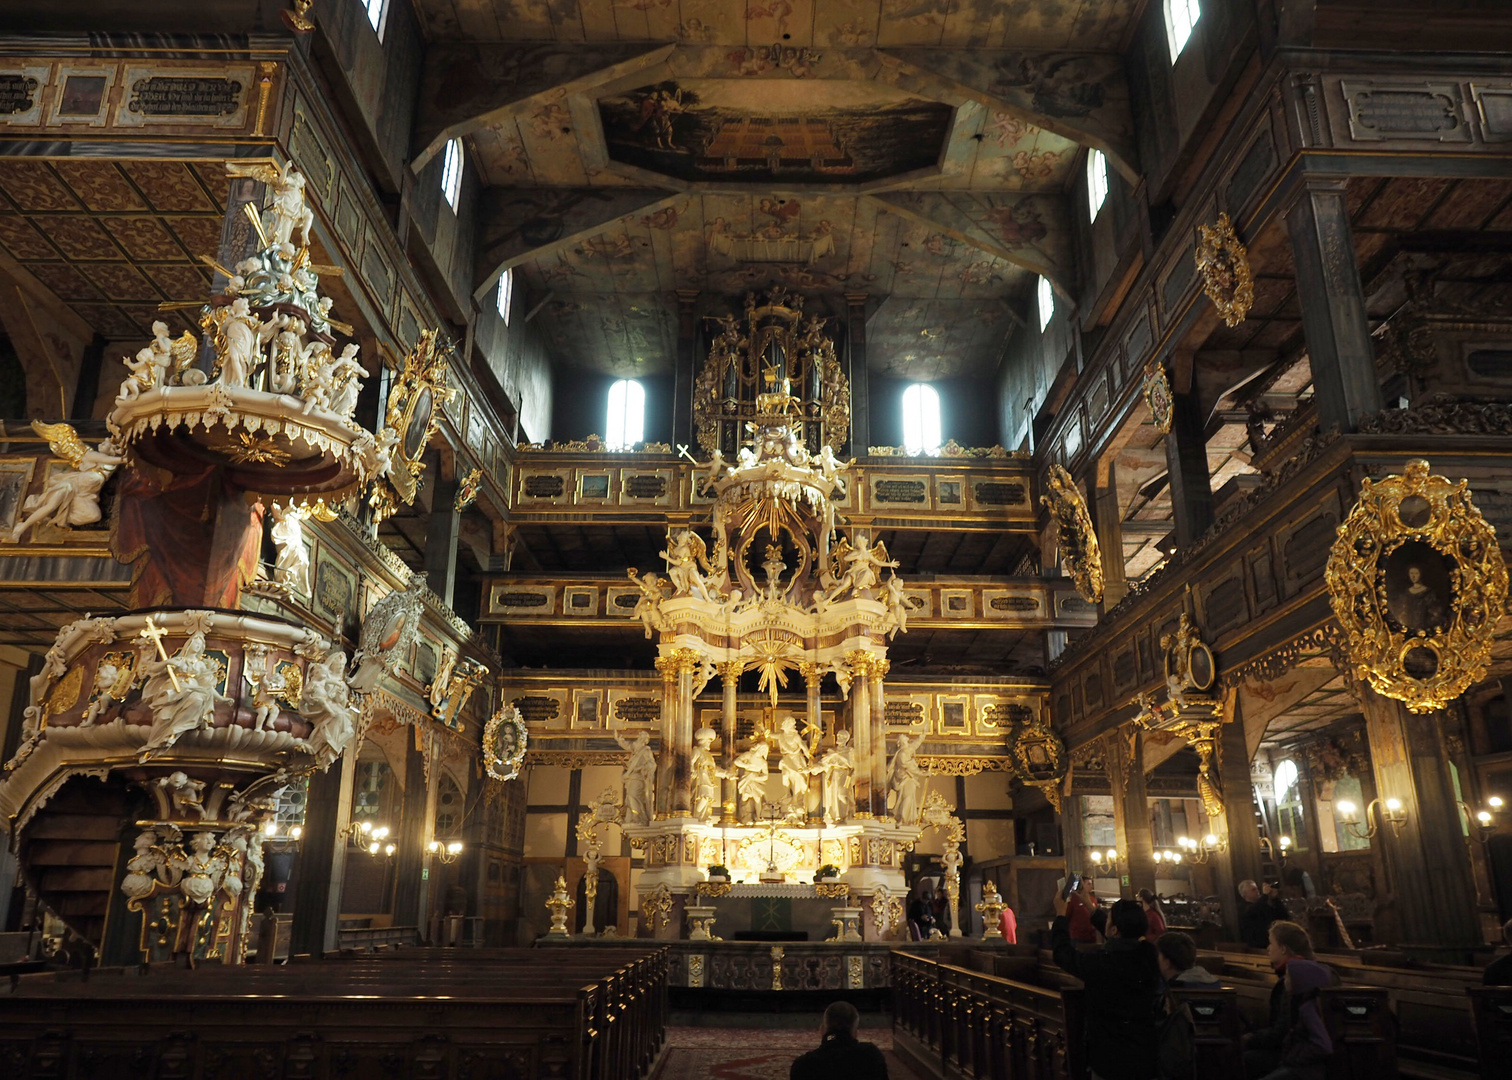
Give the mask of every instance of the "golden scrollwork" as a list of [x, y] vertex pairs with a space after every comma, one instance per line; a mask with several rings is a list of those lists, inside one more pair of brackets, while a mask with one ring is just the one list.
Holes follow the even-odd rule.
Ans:
[[850, 887], [846, 882], [816, 882], [814, 888], [816, 896], [823, 898], [839, 899], [849, 903]]
[[446, 385], [451, 347], [440, 340], [438, 331], [428, 329], [422, 331], [418, 342], [406, 357], [403, 368], [390, 389], [385, 424], [395, 437], [389, 481], [399, 498], [407, 504], [413, 502], [424, 468], [423, 455], [439, 424], [439, 408], [455, 394]]
[[1103, 595], [1103, 577], [1100, 548], [1084, 498], [1067, 470], [1059, 464], [1052, 464], [1047, 475], [1048, 491], [1041, 496], [1041, 503], [1049, 509], [1058, 526], [1060, 554], [1079, 594], [1090, 603], [1100, 603]]
[[673, 899], [668, 885], [664, 881], [654, 889], [642, 894], [640, 901], [640, 914], [654, 932], [667, 924], [673, 903]]
[[1484, 676], [1496, 626], [1508, 600], [1508, 577], [1495, 532], [1472, 501], [1468, 483], [1431, 475], [1427, 460], [1411, 459], [1402, 472], [1376, 483], [1364, 479], [1358, 500], [1339, 529], [1325, 573], [1334, 614], [1344, 633], [1344, 652], [1356, 678], [1366, 682], [1379, 694], [1402, 701], [1413, 713], [1439, 710]]
[[1208, 296], [1227, 326], [1233, 327], [1243, 322], [1254, 300], [1254, 285], [1246, 248], [1238, 239], [1227, 212], [1220, 213], [1214, 226], [1199, 226], [1200, 241], [1195, 251], [1196, 265], [1202, 280], [1204, 293]]
[[460, 480], [454, 503], [454, 510], [459, 513], [466, 511], [475, 502], [482, 479], [482, 470], [476, 467], [471, 470]]
[[1164, 433], [1169, 433], [1172, 425], [1174, 402], [1172, 390], [1163, 362], [1152, 358], [1145, 366], [1142, 387], [1142, 395], [1158, 430]]
[[502, 781], [511, 780], [518, 776], [527, 752], [528, 734], [525, 722], [518, 708], [509, 704], [503, 704], [485, 725], [482, 742], [482, 751], [485, 769], [491, 778]]
[[1061, 805], [1060, 785], [1070, 764], [1064, 743], [1052, 730], [1047, 716], [1035, 712], [1017, 726], [1009, 738], [1009, 770], [1021, 783], [1041, 789], [1057, 813]]
[[697, 895], [716, 898], [728, 895], [732, 887], [729, 882], [714, 882], [704, 881], [696, 884], [695, 891]]

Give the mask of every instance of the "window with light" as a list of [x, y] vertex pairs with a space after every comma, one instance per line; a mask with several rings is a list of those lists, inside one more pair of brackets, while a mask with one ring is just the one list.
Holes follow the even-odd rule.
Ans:
[[512, 269], [506, 269], [499, 279], [496, 295], [496, 305], [498, 313], [507, 327], [510, 322], [510, 314], [513, 282], [512, 275]]
[[463, 155], [461, 138], [454, 138], [446, 144], [441, 182], [444, 198], [453, 211], [457, 211], [462, 175], [462, 165]]
[[1305, 814], [1303, 810], [1300, 772], [1295, 762], [1288, 759], [1280, 762], [1274, 771], [1274, 788], [1277, 819], [1281, 835], [1289, 837], [1292, 850], [1306, 850]]
[[941, 411], [939, 395], [933, 387], [927, 384], [919, 383], [908, 386], [903, 395], [903, 439], [906, 452], [911, 455], [937, 454], [942, 442]]
[[1095, 221], [1106, 199], [1109, 189], [1109, 182], [1106, 157], [1100, 150], [1091, 149], [1087, 161], [1087, 175], [1090, 219]]
[[1039, 327], [1042, 332], [1046, 329], [1055, 311], [1055, 303], [1053, 287], [1047, 277], [1041, 276], [1038, 281], [1037, 298], [1039, 321]]
[[1200, 0], [1164, 0], [1165, 18], [1171, 57], [1173, 64], [1184, 49], [1201, 14]]
[[374, 31], [378, 33], [380, 40], [382, 39], [383, 22], [387, 6], [387, 0], [359, 0], [365, 8], [368, 19]]
[[611, 450], [625, 450], [644, 440], [644, 421], [645, 395], [643, 386], [635, 380], [618, 380], [610, 386], [606, 424], [606, 447]]

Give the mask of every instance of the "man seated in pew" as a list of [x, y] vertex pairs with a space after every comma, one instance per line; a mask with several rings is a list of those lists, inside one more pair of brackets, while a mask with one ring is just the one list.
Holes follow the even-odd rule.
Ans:
[[844, 1001], [834, 1001], [826, 1008], [820, 1027], [821, 1046], [795, 1059], [790, 1070], [790, 1080], [888, 1080], [888, 1069], [883, 1053], [876, 1045], [858, 1040], [857, 1035], [861, 1017], [854, 1006]]
[[[1259, 1080], [1323, 1080], [1323, 1064], [1333, 1048], [1325, 1038], [1321, 1044], [1315, 1037], [1314, 1025], [1302, 1015], [1302, 1006], [1312, 1004], [1307, 1016], [1321, 1018], [1316, 1004], [1317, 990], [1334, 982], [1332, 970], [1317, 962], [1309, 936], [1304, 928], [1293, 922], [1283, 920], [1272, 923], [1268, 932], [1267, 956], [1279, 978], [1271, 991], [1268, 1027], [1244, 1036], [1245, 1076]], [[1294, 965], [1298, 965], [1299, 978], [1294, 980], [1289, 975]], [[1300, 987], [1294, 997], [1292, 986]]]
[[1217, 986], [1221, 980], [1205, 968], [1197, 965], [1197, 948], [1195, 940], [1191, 936], [1179, 931], [1167, 931], [1155, 940], [1159, 969], [1168, 986], [1182, 988], [1196, 988]]
[[[1483, 976], [1483, 984], [1489, 986], [1512, 986], [1512, 952], [1491, 962], [1485, 969]], [[1504, 942], [1512, 946], [1512, 920], [1509, 920], [1502, 928]]]
[[1055, 918], [1051, 930], [1051, 944], [1056, 965], [1081, 980], [1085, 987], [1085, 1055], [1093, 1080], [1151, 1080], [1158, 1075], [1157, 1055], [1159, 1036], [1165, 1014], [1164, 996], [1155, 947], [1143, 938], [1147, 930], [1146, 914], [1137, 900], [1117, 900], [1108, 911], [1103, 948], [1080, 951], [1070, 936], [1069, 889], [1060, 889], [1054, 895]]
[[1290, 914], [1280, 894], [1280, 886], [1267, 881], [1262, 889], [1254, 880], [1246, 880], [1239, 883], [1237, 889], [1242, 901], [1239, 917], [1239, 934], [1241, 942], [1251, 948], [1268, 949], [1268, 929], [1273, 922], [1289, 920]]

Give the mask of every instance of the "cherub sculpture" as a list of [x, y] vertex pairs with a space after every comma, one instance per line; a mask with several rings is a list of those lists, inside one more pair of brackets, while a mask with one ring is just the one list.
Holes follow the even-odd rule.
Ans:
[[274, 721], [282, 710], [280, 697], [288, 693], [289, 689], [287, 677], [275, 664], [268, 669], [258, 681], [253, 691], [252, 702], [254, 709], [253, 730], [260, 731], [271, 730]]
[[81, 726], [90, 726], [97, 722], [115, 701], [125, 692], [125, 688], [118, 685], [122, 680], [122, 667], [107, 656], [98, 663], [93, 683], [93, 695], [82, 717]]
[[350, 688], [345, 677], [347, 655], [340, 649], [334, 649], [323, 661], [309, 663], [306, 668], [304, 682], [296, 712], [313, 726], [307, 741], [307, 749], [323, 767], [327, 767], [340, 757], [356, 732], [359, 711], [351, 704]]
[[150, 660], [146, 666], [147, 679], [141, 696], [151, 709], [153, 720], [148, 739], [138, 754], [144, 760], [169, 748], [186, 732], [210, 726], [216, 704], [233, 702], [218, 690], [219, 669], [216, 661], [206, 655], [205, 634], [198, 632], [191, 636], [177, 653], [166, 660]]
[[34, 420], [32, 427], [46, 439], [52, 452], [69, 465], [69, 470], [48, 475], [43, 491], [26, 499], [22, 508], [27, 516], [12, 529], [12, 540], [18, 542], [38, 523], [70, 528], [97, 523], [103, 518], [98, 499], [104, 484], [125, 459], [113, 438], [107, 439], [91, 450], [84, 444], [73, 427], [66, 423], [49, 424]]
[[291, 244], [295, 231], [299, 232], [301, 245], [307, 247], [313, 222], [313, 212], [304, 202], [305, 178], [290, 162], [278, 167], [267, 164], [227, 163], [226, 172], [232, 177], [250, 177], [268, 185], [272, 198], [261, 214], [262, 230], [270, 245], [276, 247]]
[[653, 631], [661, 621], [660, 604], [667, 597], [663, 591], [663, 583], [658, 574], [649, 571], [643, 575], [638, 575], [635, 567], [629, 567], [626, 574], [642, 592], [633, 612], [633, 616], [641, 620], [645, 629], [645, 637], [649, 640], [653, 635]]
[[157, 778], [156, 784], [164, 790], [169, 800], [173, 814], [180, 819], [194, 818], [203, 820], [205, 812], [203, 801], [205, 782], [193, 780], [184, 771], [176, 770], [164, 777]]
[[127, 872], [120, 886], [121, 891], [131, 900], [141, 900], [151, 895], [159, 881], [163, 879], [163, 874], [167, 861], [167, 853], [158, 845], [158, 833], [152, 829], [143, 829], [133, 841], [134, 854], [126, 863]]
[[904, 592], [901, 580], [896, 573], [892, 573], [886, 582], [884, 602], [887, 606], [889, 615], [894, 623], [895, 631], [899, 633], [907, 633], [908, 599]]
[[706, 571], [709, 567], [706, 547], [702, 538], [690, 530], [683, 530], [670, 537], [667, 549], [657, 553], [667, 561], [668, 574], [676, 596], [696, 595], [707, 601], [712, 600], [699, 567]]

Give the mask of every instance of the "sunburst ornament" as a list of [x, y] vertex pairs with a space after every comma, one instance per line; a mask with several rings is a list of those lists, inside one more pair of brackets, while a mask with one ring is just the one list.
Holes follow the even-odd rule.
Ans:
[[227, 452], [229, 459], [238, 464], [269, 464], [280, 467], [289, 464], [293, 455], [274, 444], [268, 436], [254, 435], [244, 431], [237, 433], [236, 441]]

